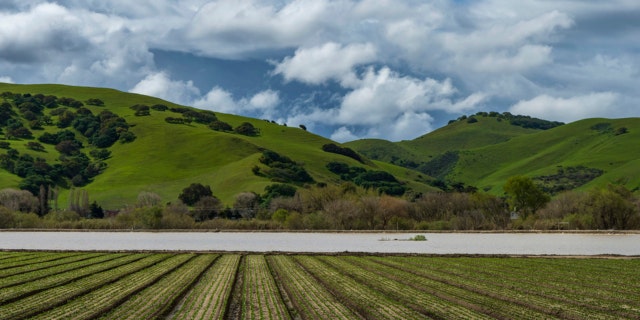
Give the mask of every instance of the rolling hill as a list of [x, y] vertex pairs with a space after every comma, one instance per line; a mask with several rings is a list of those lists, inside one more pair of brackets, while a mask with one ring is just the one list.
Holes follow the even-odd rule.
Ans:
[[[459, 120], [414, 140], [392, 143], [387, 141], [365, 140], [350, 142], [346, 145], [372, 158], [408, 166], [450, 182], [462, 182], [494, 194], [503, 194], [502, 186], [508, 178], [515, 175], [527, 175], [546, 186], [552, 194], [569, 189], [586, 189], [611, 183], [622, 184], [632, 190], [640, 190], [640, 149], [636, 146], [640, 138], [640, 118], [612, 119], [587, 119], [563, 125], [555, 124], [543, 129], [515, 125], [509, 120], [496, 117], [475, 115], [475, 121]], [[379, 152], [386, 149], [389, 153]]]
[[[86, 155], [97, 149], [95, 132], [81, 132], [76, 124], [61, 128], [60, 123], [66, 109], [77, 119], [88, 113], [95, 115], [88, 118], [101, 122], [97, 128], [113, 122], [121, 123], [113, 130], [121, 140], [106, 148], [111, 155], [101, 162], [90, 157], [91, 164], [103, 162], [106, 168], [77, 187], [87, 190], [89, 197], [110, 210], [135, 203], [138, 193], [145, 191], [157, 193], [166, 202], [175, 201], [182, 189], [193, 183], [210, 185], [213, 193], [227, 205], [232, 205], [236, 194], [243, 192], [263, 193], [265, 187], [282, 180], [253, 172], [258, 168], [258, 172], [275, 171], [259, 161], [264, 151], [269, 150], [291, 159], [309, 173], [315, 183], [341, 183], [340, 177], [326, 169], [329, 162], [340, 162], [367, 170], [389, 172], [408, 188], [420, 192], [434, 189], [423, 182], [429, 179], [418, 172], [383, 162], [367, 160], [360, 162], [340, 154], [325, 152], [323, 146], [334, 142], [296, 127], [289, 127], [268, 121], [215, 112], [216, 120], [235, 128], [249, 122], [260, 133], [252, 137], [229, 130], [217, 131], [204, 124], [189, 120], [182, 123], [169, 123], [167, 118], [186, 119], [187, 110], [194, 115], [212, 113], [177, 105], [160, 99], [110, 89], [56, 85], [30, 85], [0, 84], [0, 92], [4, 92], [2, 102], [9, 103], [13, 109], [13, 126], [23, 126], [27, 128], [33, 124], [27, 120], [26, 107], [18, 108], [10, 93], [44, 96], [66, 97], [85, 103], [81, 108], [61, 105], [49, 106], [34, 115], [39, 119], [47, 115], [49, 121], [37, 129], [31, 129], [32, 137], [1, 139], [9, 149], [0, 150], [0, 156], [10, 149], [16, 150], [20, 156], [29, 154], [33, 159], [41, 158], [52, 166], [64, 162], [66, 166], [72, 157], [63, 157], [55, 144], [40, 143], [42, 150], [34, 150], [28, 146], [30, 142], [38, 142], [41, 136], [47, 134], [55, 135], [64, 130], [70, 130], [84, 147], [79, 150]], [[19, 186], [23, 178], [0, 168], [0, 189]], [[105, 109], [116, 115], [110, 119], [98, 119]], [[60, 203], [65, 204], [68, 188], [61, 188]], [[99, 100], [104, 105], [89, 105], [90, 99]], [[124, 134], [134, 141], [122, 143]], [[139, 106], [147, 106], [146, 112], [139, 113]], [[5, 138], [8, 131], [6, 126], [0, 136]], [[164, 108], [148, 108], [148, 106], [164, 106]], [[304, 183], [293, 183], [299, 187]], [[66, 181], [69, 188], [73, 184]]]

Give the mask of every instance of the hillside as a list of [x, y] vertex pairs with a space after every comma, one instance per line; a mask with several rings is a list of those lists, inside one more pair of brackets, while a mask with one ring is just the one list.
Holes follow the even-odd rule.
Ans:
[[[504, 181], [510, 176], [524, 174], [534, 177], [549, 177], [555, 175], [560, 171], [565, 173], [564, 179], [574, 179], [599, 169], [601, 174], [593, 180], [586, 181], [582, 188], [587, 189], [594, 186], [602, 186], [612, 182], [622, 184], [633, 190], [638, 190], [640, 186], [640, 170], [638, 166], [640, 158], [640, 149], [635, 147], [640, 138], [640, 118], [629, 118], [625, 119], [587, 119], [571, 123], [563, 126], [529, 135], [520, 136], [506, 142], [460, 152], [460, 158], [449, 177], [475, 185], [482, 189], [501, 194]], [[576, 170], [573, 168], [582, 168], [576, 178], [567, 178], [566, 170]]]
[[[87, 174], [85, 170], [69, 174], [58, 184], [67, 185], [61, 189], [60, 201], [63, 205], [69, 188], [75, 184], [89, 193], [89, 197], [109, 209], [135, 203], [137, 195], [143, 191], [155, 192], [166, 202], [175, 201], [182, 189], [195, 182], [210, 185], [213, 193], [227, 205], [232, 205], [235, 195], [242, 192], [263, 193], [265, 187], [278, 181], [289, 182], [299, 187], [307, 183], [340, 183], [340, 178], [325, 167], [331, 162], [341, 162], [368, 170], [384, 170], [393, 174], [407, 188], [420, 192], [433, 189], [420, 181], [424, 176], [412, 170], [367, 160], [362, 163], [343, 155], [322, 151], [323, 146], [334, 142], [296, 127], [289, 127], [266, 121], [227, 114], [207, 112], [174, 104], [156, 98], [109, 89], [52, 85], [26, 85], [0, 84], [0, 92], [39, 95], [39, 101], [50, 95], [58, 98], [58, 103], [44, 107], [32, 106], [34, 115], [28, 113], [26, 103], [18, 108], [11, 94], [3, 94], [3, 102], [12, 107], [11, 123], [4, 126], [0, 141], [6, 143], [6, 148], [0, 150], [0, 157], [11, 149], [21, 156], [30, 155], [36, 164], [41, 157], [52, 168], [58, 170], [60, 164], [70, 168], [72, 161], [90, 161], [90, 166], [96, 166], [97, 174]], [[283, 181], [263, 173], [278, 171], [259, 162], [264, 150], [270, 150], [291, 160], [308, 172], [313, 181], [301, 182]], [[55, 136], [67, 129], [83, 147], [75, 151], [92, 157], [80, 156], [72, 149], [67, 157], [62, 155], [59, 144], [41, 142], [42, 135]], [[25, 180], [0, 168], [0, 188], [17, 187]], [[239, 128], [244, 123], [248, 123], [260, 133], [252, 136], [234, 132], [231, 128]], [[103, 137], [84, 127], [94, 125], [96, 120], [102, 134], [105, 125], [115, 125]], [[83, 106], [67, 106], [59, 104], [63, 97], [82, 102]], [[97, 147], [98, 140], [113, 134], [112, 146]], [[212, 120], [229, 125], [228, 129], [212, 130], [209, 124]], [[32, 136], [21, 137], [14, 129], [20, 126], [30, 129]], [[105, 149], [111, 154], [102, 161], [92, 152]], [[60, 123], [68, 116], [76, 120], [65, 127]], [[110, 119], [102, 119], [100, 115], [106, 110], [113, 114]], [[90, 99], [99, 100], [103, 105], [89, 105]], [[76, 124], [79, 118], [87, 122], [86, 126]], [[198, 122], [200, 116], [211, 117], [202, 123]], [[40, 122], [40, 129], [31, 120]], [[20, 159], [16, 157], [12, 161], [18, 164]]]
[[[616, 119], [587, 119], [564, 125], [553, 123], [543, 129], [537, 128], [526, 128], [520, 125], [514, 125], [509, 120], [476, 115], [474, 122], [465, 117], [446, 126], [413, 140], [394, 143], [381, 140], [363, 140], [351, 142], [346, 145], [370, 157], [410, 167], [451, 183], [460, 182], [494, 194], [503, 194], [502, 186], [509, 177], [516, 175], [527, 175], [533, 177], [553, 194], [563, 190], [579, 188], [586, 189], [611, 183], [620, 183], [633, 190], [640, 190], [640, 150], [634, 146], [640, 138], [640, 118]], [[523, 117], [535, 125], [546, 123], [538, 119]], [[386, 155], [378, 150], [387, 150]]]

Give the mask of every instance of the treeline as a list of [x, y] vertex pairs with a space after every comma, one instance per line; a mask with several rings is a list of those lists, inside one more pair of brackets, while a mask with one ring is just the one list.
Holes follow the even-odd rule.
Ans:
[[136, 203], [117, 212], [104, 211], [95, 201], [90, 203], [87, 192], [76, 192], [66, 209], [54, 211], [40, 217], [34, 213], [42, 203], [28, 192], [10, 189], [0, 190], [0, 228], [92, 228], [115, 229], [280, 229], [303, 230], [509, 230], [555, 230], [559, 229], [602, 230], [640, 229], [640, 199], [623, 186], [611, 185], [586, 192], [568, 191], [551, 200], [530, 178], [514, 177], [504, 188], [509, 192], [503, 197], [476, 192], [438, 192], [412, 195], [405, 198], [394, 197], [347, 182], [340, 185], [316, 185], [304, 188], [296, 188], [287, 184], [274, 184], [266, 187], [264, 193], [244, 192], [237, 195], [233, 204], [225, 206], [214, 194], [210, 187], [196, 183], [185, 188], [178, 198], [168, 202], [153, 192], [140, 192]]
[[478, 122], [477, 117], [485, 117], [496, 118], [497, 121], [508, 121], [511, 125], [518, 126], [525, 128], [544, 130], [551, 129], [565, 124], [557, 121], [550, 121], [529, 116], [523, 115], [514, 115], [509, 112], [498, 113], [500, 112], [490, 111], [492, 112], [478, 112], [473, 115], [464, 115], [454, 120], [450, 120], [448, 124], [454, 123], [458, 121], [465, 121], [468, 123], [474, 123]]

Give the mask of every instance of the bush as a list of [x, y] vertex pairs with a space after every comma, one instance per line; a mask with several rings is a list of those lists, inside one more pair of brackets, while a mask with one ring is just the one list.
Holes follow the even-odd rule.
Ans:
[[358, 153], [351, 149], [346, 147], [340, 147], [332, 143], [328, 144], [323, 145], [322, 150], [326, 152], [339, 154], [342, 155], [349, 157], [359, 162], [363, 163], [363, 161], [361, 157]]
[[240, 125], [235, 128], [234, 127], [234, 132], [244, 135], [249, 136], [255, 136], [259, 135], [259, 129], [255, 128], [252, 124], [248, 122], [245, 122]]

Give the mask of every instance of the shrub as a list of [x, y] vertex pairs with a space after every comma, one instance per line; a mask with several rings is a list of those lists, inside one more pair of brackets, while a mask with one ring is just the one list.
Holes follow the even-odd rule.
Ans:
[[244, 135], [249, 136], [255, 136], [259, 135], [259, 129], [255, 128], [252, 124], [248, 122], [245, 122], [240, 125], [235, 128], [234, 127], [234, 132]]
[[361, 157], [358, 153], [351, 149], [346, 147], [340, 147], [332, 143], [328, 144], [323, 145], [322, 150], [326, 152], [339, 154], [342, 155], [349, 157], [359, 162], [363, 163], [363, 161]]

